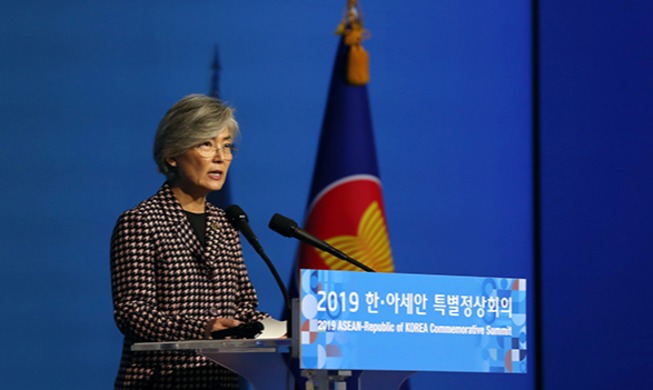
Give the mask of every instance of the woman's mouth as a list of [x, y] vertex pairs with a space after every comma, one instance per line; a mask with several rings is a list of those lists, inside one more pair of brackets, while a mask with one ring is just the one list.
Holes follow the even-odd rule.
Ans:
[[223, 171], [221, 170], [213, 170], [215, 171], [210, 171], [208, 174], [209, 177], [214, 180], [220, 180], [223, 176]]

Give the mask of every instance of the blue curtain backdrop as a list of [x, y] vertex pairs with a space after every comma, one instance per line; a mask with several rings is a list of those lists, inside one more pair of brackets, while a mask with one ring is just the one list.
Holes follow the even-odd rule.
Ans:
[[[0, 300], [4, 354], [0, 358], [0, 387], [11, 389], [111, 388], [119, 359], [121, 337], [112, 320], [108, 251], [110, 234], [118, 214], [154, 193], [163, 180], [151, 158], [153, 132], [166, 109], [187, 93], [208, 91], [214, 45], [220, 45], [220, 92], [236, 109], [242, 129], [241, 149], [231, 172], [232, 196], [249, 215], [251, 224], [282, 275], [290, 275], [297, 244], [267, 230], [267, 222], [275, 211], [302, 221], [309, 189], [337, 38], [334, 34], [345, 1], [300, 1], [196, 2], [154, 1], [95, 3], [79, 1], [57, 2], [32, 0], [4, 4], [0, 17], [0, 146], [4, 177], [0, 203], [3, 233], [0, 237]], [[532, 279], [531, 128], [531, 1], [418, 0], [408, 3], [386, 0], [362, 1], [366, 24], [373, 36], [364, 44], [372, 57], [369, 90], [380, 171], [395, 266], [398, 272], [524, 277]], [[516, 376], [421, 373], [412, 380], [412, 389], [451, 388], [527, 389], [533, 387], [532, 373]], [[246, 248], [246, 260], [264, 309], [279, 316], [282, 302], [272, 277], [254, 252]]]
[[650, 371], [653, 364], [653, 336], [649, 330], [651, 297], [650, 280], [653, 273], [653, 206], [650, 195], [653, 191], [653, 109], [653, 48], [653, 1], [626, 1], [622, 3], [583, 0], [573, 1], [552, 0], [540, 2], [540, 74], [541, 204], [543, 335], [543, 375], [546, 388], [593, 389], [646, 389], [650, 387]]

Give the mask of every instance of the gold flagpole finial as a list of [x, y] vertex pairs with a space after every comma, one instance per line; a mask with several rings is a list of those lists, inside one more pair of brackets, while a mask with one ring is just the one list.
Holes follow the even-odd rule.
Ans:
[[370, 32], [363, 27], [363, 12], [358, 0], [348, 0], [344, 10], [341, 22], [338, 27], [336, 33], [344, 37], [344, 43], [350, 47], [347, 70], [347, 80], [350, 84], [359, 86], [367, 84], [369, 80], [369, 56], [362, 45], [362, 41], [369, 38]]

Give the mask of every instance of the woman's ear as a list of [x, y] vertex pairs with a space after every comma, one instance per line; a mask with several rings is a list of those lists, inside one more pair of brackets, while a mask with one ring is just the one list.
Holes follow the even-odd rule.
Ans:
[[168, 165], [172, 167], [176, 167], [177, 163], [175, 159], [171, 157], [170, 157], [165, 160]]

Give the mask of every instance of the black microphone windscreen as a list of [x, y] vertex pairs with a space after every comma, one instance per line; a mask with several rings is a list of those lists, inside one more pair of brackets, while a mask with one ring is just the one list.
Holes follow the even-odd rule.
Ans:
[[274, 214], [269, 223], [269, 228], [278, 233], [284, 236], [289, 237], [293, 237], [293, 234], [297, 227], [297, 223], [294, 221], [279, 214]]
[[241, 221], [249, 222], [247, 216], [243, 210], [239, 206], [234, 204], [226, 208], [225, 211], [227, 218], [232, 225], [239, 229]]

